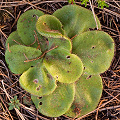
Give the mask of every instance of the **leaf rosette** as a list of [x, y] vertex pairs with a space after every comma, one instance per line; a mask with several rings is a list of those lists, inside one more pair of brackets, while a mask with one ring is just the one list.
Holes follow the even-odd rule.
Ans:
[[102, 80], [100, 74], [108, 69], [110, 65], [114, 55], [114, 42], [112, 38], [106, 33], [101, 30], [101, 26], [98, 18], [96, 17], [97, 22], [99, 30], [94, 30], [96, 27], [96, 23], [92, 14], [92, 12], [82, 7], [75, 5], [67, 5], [60, 9], [55, 11], [52, 15], [44, 15], [44, 13], [38, 10], [30, 10], [22, 14], [19, 19], [17, 25], [17, 29], [15, 32], [11, 33], [6, 42], [6, 49], [5, 58], [9, 68], [13, 73], [18, 74], [22, 74], [20, 77], [20, 85], [28, 92], [32, 94], [32, 100], [40, 112], [45, 115], [51, 117], [56, 117], [60, 116], [64, 114], [71, 117], [78, 117], [83, 115], [93, 110], [97, 107], [99, 101], [102, 94]]

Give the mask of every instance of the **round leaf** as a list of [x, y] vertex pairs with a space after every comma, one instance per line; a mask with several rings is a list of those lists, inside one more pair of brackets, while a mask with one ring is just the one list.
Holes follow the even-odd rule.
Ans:
[[34, 96], [31, 97], [36, 107], [39, 111], [41, 113], [44, 115], [51, 117], [57, 117], [63, 115], [70, 107], [74, 99], [75, 92], [74, 85], [75, 84], [65, 84], [59, 83], [57, 87], [53, 93], [47, 96], [44, 96], [41, 98]]
[[36, 27], [36, 23], [39, 17], [45, 14], [42, 12], [42, 11], [34, 9], [35, 10], [31, 10], [27, 11], [21, 15], [19, 19], [18, 18], [17, 27], [18, 33], [22, 41], [25, 45], [29, 45], [33, 47], [36, 47], [36, 49], [39, 45], [39, 48], [43, 51], [44, 51], [46, 47], [47, 47], [45, 38], [43, 37], [37, 32]]
[[[64, 6], [63, 8], [57, 10], [52, 14], [59, 19], [63, 26], [63, 28], [65, 31], [66, 35], [70, 38], [71, 38], [78, 34], [86, 31], [90, 29], [88, 28], [92, 28], [92, 29], [96, 28], [96, 23], [93, 16], [93, 13], [89, 10], [85, 8], [81, 7], [77, 5], [66, 5], [68, 6]], [[99, 29], [100, 27], [100, 23], [98, 17], [97, 19], [97, 15], [96, 17], [98, 25]]]
[[35, 60], [27, 62], [24, 62], [28, 60], [26, 59], [30, 60], [35, 59], [40, 56], [41, 56], [41, 51], [35, 48], [23, 46], [21, 45], [15, 45], [11, 46], [8, 50], [7, 48], [5, 55], [5, 59], [8, 65], [8, 66], [12, 72], [16, 74], [20, 74], [27, 70], [28, 69], [32, 66], [34, 66], [39, 62], [41, 61], [39, 60]]
[[17, 31], [15, 31], [11, 33], [7, 39], [6, 44], [6, 46], [7, 50], [9, 46], [10, 47], [13, 45], [24, 44], [21, 40], [19, 36]]
[[49, 37], [60, 38], [64, 35], [64, 31], [63, 31], [61, 22], [55, 17], [51, 15], [44, 15], [40, 17], [39, 16], [37, 23], [36, 24], [36, 28], [39, 33], [44, 36]]
[[44, 61], [43, 61], [45, 66], [50, 73], [54, 78], [60, 82], [67, 83], [71, 83], [76, 81], [81, 75], [83, 71], [83, 66], [82, 62], [80, 58], [74, 54], [71, 54], [64, 49], [55, 49], [51, 51], [46, 54]]
[[94, 110], [97, 106], [101, 97], [102, 93], [102, 88], [103, 88], [102, 84], [102, 80], [100, 76], [99, 75], [93, 76], [82, 75], [78, 81], [76, 82], [75, 83], [75, 98], [73, 103], [71, 107], [66, 113], [67, 116], [72, 117], [79, 117], [88, 113]]
[[38, 65], [35, 67], [29, 68], [28, 70], [21, 75], [20, 79], [19, 83], [20, 81], [20, 84], [25, 90], [34, 95], [39, 96], [47, 95], [51, 93], [55, 90], [56, 86], [54, 78], [49, 74], [46, 68], [42, 65]]
[[99, 74], [107, 70], [109, 67], [113, 58], [114, 54], [114, 42], [112, 38], [106, 33], [102, 31], [89, 31], [78, 35], [78, 36], [74, 38], [72, 42], [73, 42], [73, 48], [72, 52], [80, 57], [83, 63], [85, 71], [84, 69], [84, 71], [85, 73], [91, 75], [95, 74]]

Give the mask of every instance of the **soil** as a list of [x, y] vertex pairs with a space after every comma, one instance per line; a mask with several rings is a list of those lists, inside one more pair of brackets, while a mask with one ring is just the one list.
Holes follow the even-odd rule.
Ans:
[[[0, 119], [3, 120], [18, 120], [22, 119], [29, 120], [66, 120], [72, 119], [65, 116], [64, 115], [57, 118], [49, 118], [39, 113], [32, 102], [31, 101], [30, 94], [23, 90], [19, 84], [19, 75], [14, 74], [10, 72], [5, 61], [5, 49], [6, 51], [5, 45], [7, 38], [10, 34], [12, 32], [16, 30], [16, 24], [18, 19], [21, 14], [27, 10], [32, 9], [39, 9], [46, 13], [51, 14], [55, 11], [63, 6], [68, 4], [67, 0], [39, 1], [41, 0], [1, 0], [0, 5]], [[77, 119], [88, 120], [119, 120], [120, 118], [120, 1], [114, 0], [108, 0], [106, 1], [110, 8], [106, 8], [102, 9], [97, 7], [98, 6], [96, 1], [92, 0], [92, 5], [94, 8], [95, 13], [98, 17], [102, 25], [102, 30], [108, 33], [114, 39], [115, 43], [115, 55], [111, 64], [110, 68], [105, 72], [101, 74], [102, 79], [104, 88], [103, 89], [103, 93], [99, 104], [96, 110], [92, 111], [92, 112]], [[14, 110], [8, 110], [10, 99], [17, 95], [18, 99], [21, 103], [20, 110], [12, 109]], [[77, 4], [84, 7], [85, 6], [81, 4], [80, 0], [76, 0], [76, 4]], [[88, 2], [87, 9], [91, 9], [91, 7], [89, 3]]]

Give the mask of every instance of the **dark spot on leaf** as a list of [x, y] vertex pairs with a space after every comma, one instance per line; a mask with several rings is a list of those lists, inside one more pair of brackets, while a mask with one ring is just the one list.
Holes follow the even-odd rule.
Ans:
[[90, 62], [93, 63], [93, 61]]
[[77, 103], [75, 103], [75, 107], [73, 111], [74, 112], [77, 114], [80, 114], [81, 110], [80, 111], [81, 106]]
[[32, 65], [31, 67], [33, 67]]
[[38, 97], [38, 99], [42, 99], [42, 97]]
[[89, 75], [86, 79], [90, 79], [92, 76], [93, 75]]
[[54, 78], [49, 74], [47, 74], [47, 77], [52, 80]]
[[56, 79], [56, 84], [60, 84], [61, 83], [57, 80]]
[[67, 59], [70, 59], [70, 56], [66, 56]]
[[96, 48], [94, 47], [96, 46], [92, 46], [92, 49]]
[[46, 57], [46, 61], [47, 60], [50, 58]]
[[39, 102], [39, 105], [42, 105], [42, 102]]
[[35, 17], [37, 15], [33, 14], [32, 17]]
[[67, 71], [68, 74], [70, 71]]
[[86, 68], [87, 67], [84, 67], [84, 71]]
[[38, 83], [38, 79], [34, 79], [33, 81], [36, 85]]
[[42, 86], [40, 84], [39, 87], [36, 88], [37, 91], [39, 91]]
[[46, 25], [45, 21], [44, 23], [43, 21], [43, 25]]
[[38, 18], [38, 16], [34, 14], [33, 13], [32, 17], [36, 17], [36, 21]]

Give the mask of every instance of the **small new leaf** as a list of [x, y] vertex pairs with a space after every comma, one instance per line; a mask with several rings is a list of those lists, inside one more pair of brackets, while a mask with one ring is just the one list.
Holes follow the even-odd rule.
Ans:
[[103, 0], [99, 0], [97, 1], [98, 3], [98, 9], [100, 6], [102, 10], [104, 7], [109, 7], [109, 5]]
[[10, 107], [9, 105], [9, 110], [13, 110], [14, 106], [15, 105], [11, 105]]
[[19, 105], [20, 106], [19, 100], [17, 100], [17, 96], [13, 96], [15, 97], [9, 101], [11, 101], [11, 103], [8, 103], [9, 107], [9, 110], [12, 110], [14, 108], [20, 109]]
[[71, 4], [75, 4], [75, 1], [73, 0], [68, 0], [68, 3]]
[[82, 1], [81, 4], [82, 6], [84, 3], [86, 8], [87, 6], [87, 2], [89, 2], [89, 0], [79, 0]]

